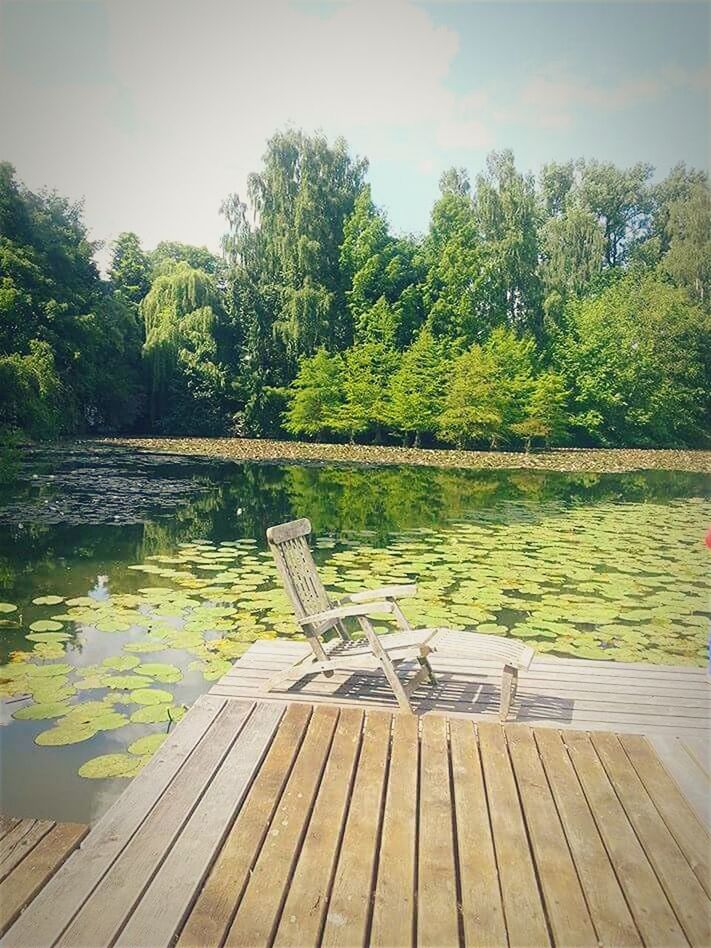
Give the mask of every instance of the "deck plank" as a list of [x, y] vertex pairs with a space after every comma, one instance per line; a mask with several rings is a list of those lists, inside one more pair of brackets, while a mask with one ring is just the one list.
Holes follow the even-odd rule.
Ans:
[[47, 820], [25, 819], [15, 826], [0, 842], [0, 881], [6, 878], [13, 870], [55, 825], [53, 821]]
[[365, 943], [370, 919], [371, 902], [381, 815], [384, 799], [392, 714], [384, 712], [367, 710], [364, 724], [360, 756], [354, 783], [340, 852], [325, 921], [322, 939], [323, 946], [346, 948]]
[[663, 766], [646, 738], [639, 735], [625, 735], [620, 738], [623, 747], [644, 786], [706, 892], [711, 898], [711, 867], [709, 835], [675, 783]]
[[149, 945], [153, 948], [170, 945], [188, 911], [203, 880], [246, 795], [254, 775], [259, 768], [285, 708], [277, 704], [263, 705], [258, 704], [239, 734], [179, 836], [138, 905], [133, 910], [128, 923], [115, 943], [118, 948], [129, 948], [136, 945]]
[[275, 948], [306, 948], [318, 945], [334, 874], [360, 746], [364, 713], [361, 709], [348, 708], [340, 713], [331, 749], [311, 817], [285, 903], [274, 943]]
[[144, 891], [151, 881], [180, 832], [248, 718], [253, 707], [252, 703], [230, 702], [216, 719], [212, 727], [154, 807], [134, 837], [130, 840], [57, 943], [61, 948], [74, 948], [78, 945], [90, 945], [96, 948], [113, 944]]
[[418, 850], [417, 897], [417, 946], [431, 946], [454, 945], [459, 943], [459, 931], [455, 844], [453, 833], [447, 722], [444, 716], [434, 715], [423, 718], [420, 763], [420, 816]]
[[585, 896], [593, 923], [602, 944], [619, 946], [619, 948], [637, 948], [643, 943], [630, 912], [570, 759], [559, 732], [551, 729], [535, 729], [534, 737]]
[[20, 818], [15, 818], [4, 814], [0, 814], [0, 841], [20, 822]]
[[191, 911], [178, 940], [179, 948], [203, 948], [207, 945], [221, 944], [233, 919], [268, 829], [302, 742], [311, 714], [311, 706], [293, 704], [288, 707], [262, 766]]
[[593, 733], [590, 738], [632, 826], [688, 938], [692, 945], [705, 946], [711, 944], [710, 902], [702, 886], [644, 787], [617, 737], [613, 734]]
[[414, 944], [415, 924], [415, 868], [418, 795], [419, 739], [417, 718], [409, 715], [396, 715], [393, 720], [392, 743], [375, 892], [370, 944], [382, 948], [410, 948]]
[[588, 735], [575, 731], [564, 731], [563, 736], [576, 772], [635, 921], [645, 943], [652, 945], [684, 945], [688, 943], [662, 888], [655, 874], [596, 753]]
[[336, 708], [318, 708], [312, 715], [306, 735], [278, 806], [224, 944], [229, 946], [270, 944], [279, 922], [282, 906], [326, 762], [339, 713]]
[[545, 907], [554, 942], [561, 945], [594, 946], [598, 943], [576, 870], [536, 746], [531, 729], [523, 725], [510, 725], [505, 728], [506, 737], [540, 885], [543, 893]]
[[550, 945], [550, 939], [527, 838], [525, 825], [503, 731], [500, 725], [482, 723], [477, 725], [483, 769], [488, 798], [491, 804], [491, 821], [506, 923], [510, 946]]
[[28, 945], [52, 944], [61, 934], [88, 897], [174, 777], [224, 707], [226, 701], [210, 696], [205, 696], [198, 700], [158, 752], [96, 825], [84, 841], [80, 850], [72, 855], [41, 891], [4, 937], [4, 948], [24, 948]]
[[709, 832], [711, 832], [711, 782], [703, 770], [685, 748], [685, 741], [676, 734], [670, 736], [653, 734], [647, 736], [658, 757], [679, 788], [699, 819]]
[[462, 924], [465, 944], [493, 948], [508, 944], [487, 800], [479, 749], [474, 723], [462, 719], [450, 720], [450, 734], [454, 803], [460, 881]]
[[31, 901], [85, 836], [89, 829], [87, 825], [66, 823], [55, 825], [0, 884], [0, 937], [4, 934], [20, 913]]

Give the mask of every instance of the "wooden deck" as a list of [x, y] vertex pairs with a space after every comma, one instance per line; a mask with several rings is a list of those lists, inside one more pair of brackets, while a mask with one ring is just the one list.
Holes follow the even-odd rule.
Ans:
[[0, 937], [8, 928], [76, 848], [89, 830], [89, 826], [77, 824], [61, 824], [46, 820], [18, 819], [0, 815]]
[[417, 717], [388, 711], [303, 702], [255, 702], [208, 694], [199, 699], [154, 757], [8, 931], [2, 944], [10, 948], [34, 946], [206, 946], [229, 945], [328, 946], [588, 945], [705, 946], [711, 942], [709, 837], [644, 736], [480, 722], [434, 714]]

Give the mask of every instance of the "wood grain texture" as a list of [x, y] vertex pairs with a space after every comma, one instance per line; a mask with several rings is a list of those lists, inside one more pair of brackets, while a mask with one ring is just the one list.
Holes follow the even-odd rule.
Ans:
[[417, 718], [410, 715], [395, 715], [392, 729], [392, 746], [388, 776], [370, 939], [370, 944], [382, 948], [413, 946], [415, 931], [415, 872], [418, 795], [419, 739]]
[[653, 869], [650, 865], [612, 785], [609, 780], [588, 735], [574, 731], [564, 731], [563, 737], [579, 780], [638, 929], [645, 944], [674, 946], [688, 943]]
[[550, 939], [527, 838], [526, 829], [502, 726], [485, 723], [478, 725], [479, 742], [488, 799], [490, 803], [491, 821], [509, 943], [513, 948], [550, 945]]
[[131, 783], [118, 800], [92, 829], [82, 846], [51, 879], [4, 937], [4, 945], [13, 948], [25, 948], [29, 945], [53, 944], [88, 897], [169, 784], [185, 763], [224, 707], [226, 701], [209, 695], [198, 700], [151, 761]]
[[340, 713], [331, 749], [310, 820], [284, 906], [274, 944], [280, 948], [306, 948], [319, 942], [349, 804], [353, 778], [359, 754], [364, 713], [356, 709], [345, 709]]
[[225, 941], [226, 946], [270, 945], [279, 922], [282, 906], [306, 829], [329, 751], [339, 712], [333, 707], [316, 709], [311, 718], [307, 732], [244, 893]]
[[534, 731], [535, 740], [547, 778], [586, 899], [591, 918], [602, 944], [633, 948], [643, 944], [631, 914], [580, 784], [559, 732], [550, 729], [542, 728]]
[[39, 840], [37, 844], [3, 881], [0, 885], [0, 936], [2, 936], [19, 914], [31, 901], [82, 840], [89, 830], [87, 825], [66, 823], [56, 825]]
[[164, 860], [115, 944], [119, 948], [130, 948], [135, 945], [166, 946], [172, 943], [175, 933], [180, 930], [184, 918], [247, 793], [252, 780], [260, 766], [284, 711], [283, 706], [258, 704], [243, 727], [174, 845]]
[[53, 821], [45, 820], [25, 819], [12, 828], [0, 842], [0, 881], [6, 878], [12, 871], [32, 850], [39, 842], [55, 825]]
[[364, 726], [360, 757], [352, 793], [344, 834], [325, 922], [322, 945], [345, 948], [364, 944], [370, 923], [371, 901], [384, 796], [392, 714], [368, 710]]
[[203, 887], [198, 896], [178, 940], [179, 948], [201, 948], [206, 945], [221, 944], [233, 919], [284, 788], [301, 745], [311, 714], [311, 706], [291, 704], [287, 709], [266, 758], [232, 827]]
[[450, 736], [454, 801], [460, 882], [463, 932], [466, 944], [492, 948], [508, 944], [493, 841], [477, 736], [473, 722], [461, 720], [450, 720]]
[[554, 942], [561, 945], [595, 946], [598, 942], [577, 873], [530, 727], [520, 725], [506, 727], [506, 737], [540, 885], [543, 893], [546, 912]]
[[642, 847], [660, 882], [691, 944], [702, 946], [711, 945], [711, 904], [702, 886], [644, 787], [617, 737], [613, 734], [598, 733], [591, 736], [592, 742]]

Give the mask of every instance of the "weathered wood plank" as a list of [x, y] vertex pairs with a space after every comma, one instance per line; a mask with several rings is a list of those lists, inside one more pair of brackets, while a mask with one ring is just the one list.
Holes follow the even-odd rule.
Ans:
[[364, 714], [363, 710], [351, 708], [341, 711], [330, 752], [307, 831], [283, 909], [274, 944], [275, 948], [307, 948], [318, 945], [337, 859], [359, 751]]
[[647, 737], [665, 768], [675, 781], [689, 804], [708, 832], [711, 832], [711, 783], [694, 758], [685, 749], [683, 741], [675, 731], [673, 736], [647, 733]]
[[20, 822], [19, 818], [11, 817], [0, 813], [0, 841], [9, 832]]
[[711, 905], [702, 886], [645, 789], [617, 737], [613, 734], [597, 733], [591, 735], [592, 742], [632, 826], [691, 944], [702, 946], [711, 945]]
[[0, 881], [6, 878], [12, 871], [50, 830], [55, 825], [53, 821], [29, 819], [25, 819], [11, 830], [0, 842]]
[[315, 710], [310, 720], [307, 732], [242, 898], [224, 944], [228, 946], [259, 945], [270, 943], [276, 930], [289, 882], [307, 825], [329, 751], [339, 712], [336, 708], [323, 707]]
[[662, 764], [647, 740], [639, 735], [627, 735], [620, 738], [623, 747], [645, 788], [708, 895], [711, 896], [711, 872], [709, 851], [711, 847], [708, 833]]
[[202, 948], [207, 945], [221, 944], [233, 919], [282, 793], [301, 745], [311, 714], [311, 706], [293, 704], [288, 707], [262, 766], [238, 815], [182, 930], [178, 943], [181, 948]]
[[28, 945], [52, 944], [66, 927], [155, 804], [157, 800], [183, 765], [224, 706], [225, 700], [204, 695], [190, 710], [172, 736], [168, 738], [159, 751], [96, 825], [84, 842], [80, 851], [73, 854], [41, 891], [5, 936], [4, 945], [8, 948], [24, 948]]
[[156, 804], [138, 831], [130, 840], [57, 943], [65, 948], [74, 948], [78, 945], [90, 945], [96, 948], [113, 944], [121, 931], [134, 907], [165, 857], [249, 716], [254, 705], [240, 702], [229, 702], [193, 753]]
[[24, 908], [30, 903], [46, 882], [77, 846], [89, 830], [89, 826], [77, 824], [57, 824], [44, 836], [7, 878], [0, 885], [0, 936], [2, 936]]
[[418, 719], [410, 715], [396, 715], [393, 720], [391, 757], [387, 785], [370, 939], [370, 944], [382, 948], [413, 946], [415, 930], [415, 872], [419, 750]]
[[344, 948], [365, 943], [370, 919], [372, 889], [381, 816], [383, 807], [392, 715], [384, 712], [369, 710], [366, 714], [360, 754], [344, 834], [322, 936], [322, 945]]
[[509, 725], [504, 728], [540, 885], [543, 893], [545, 907], [554, 942], [561, 945], [597, 945], [598, 941], [567, 843], [530, 728], [522, 725]]
[[630, 948], [641, 946], [642, 942], [609, 859], [583, 792], [559, 732], [551, 729], [536, 729], [533, 734], [585, 896], [593, 923], [602, 944]]
[[115, 944], [127, 948], [137, 945], [166, 946], [171, 944], [185, 917], [230, 826], [246, 795], [253, 778], [263, 760], [284, 711], [283, 705], [257, 705], [242, 729], [150, 885], [133, 911], [127, 924]]
[[655, 945], [685, 945], [687, 941], [662, 888], [653, 870], [597, 755], [588, 735], [574, 731], [564, 731], [563, 737], [575, 769], [634, 919], [645, 943]]
[[418, 853], [418, 883], [417, 944], [423, 946], [457, 945], [459, 941], [458, 903], [455, 861], [455, 844], [453, 836], [448, 739], [446, 717], [432, 715], [423, 719], [420, 764], [420, 811]]
[[454, 799], [460, 882], [462, 922], [465, 944], [493, 948], [508, 944], [492, 835], [478, 743], [473, 722], [459, 719], [449, 721]]
[[506, 746], [503, 728], [499, 725], [481, 723], [477, 727], [487, 795], [490, 802], [490, 815], [510, 948], [549, 945], [550, 940], [543, 907], [537, 883], [514, 777]]

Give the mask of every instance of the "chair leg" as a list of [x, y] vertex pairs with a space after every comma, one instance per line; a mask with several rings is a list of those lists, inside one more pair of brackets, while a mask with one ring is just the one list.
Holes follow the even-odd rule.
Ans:
[[437, 680], [434, 674], [427, 656], [421, 655], [423, 656], [418, 656], [418, 661], [421, 666], [426, 670], [429, 681], [432, 686], [437, 686]]
[[401, 710], [406, 713], [413, 713], [407, 694], [397, 674], [390, 658], [383, 648], [376, 633], [367, 617], [359, 615], [358, 620], [364, 632], [373, 653], [379, 662], [389, 683]]
[[504, 723], [507, 719], [509, 714], [511, 702], [516, 693], [518, 678], [518, 669], [510, 665], [506, 664], [503, 669], [501, 693], [500, 720]]

